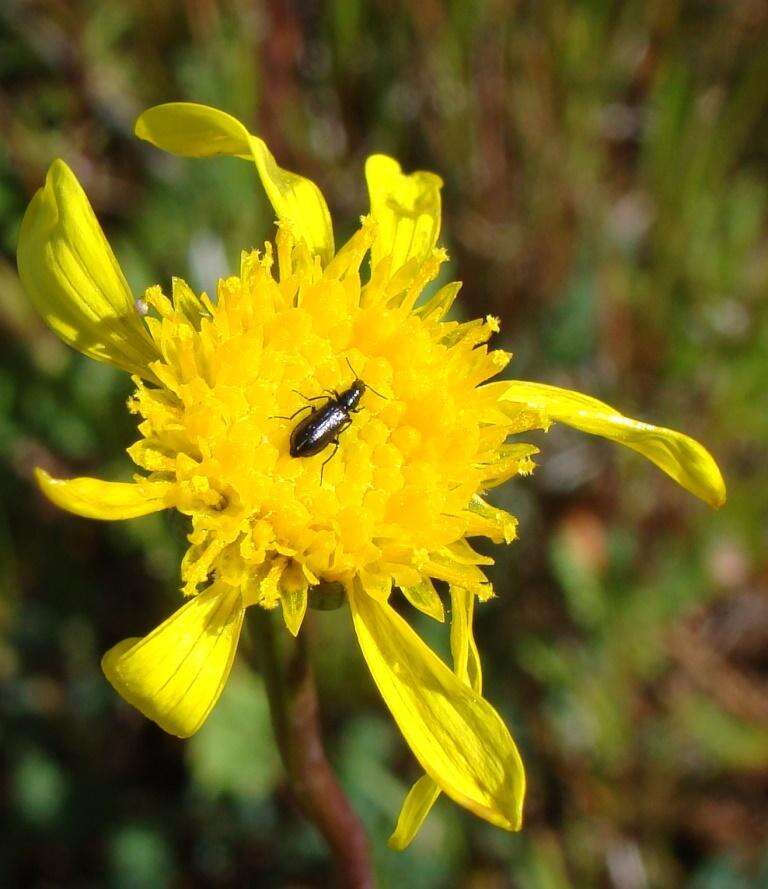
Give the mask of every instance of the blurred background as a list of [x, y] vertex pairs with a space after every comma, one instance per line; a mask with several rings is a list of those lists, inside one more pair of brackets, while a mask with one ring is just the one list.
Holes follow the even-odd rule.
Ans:
[[[442, 799], [408, 853], [388, 852], [385, 842], [416, 767], [370, 682], [344, 611], [319, 614], [316, 660], [328, 751], [370, 835], [381, 887], [688, 887], [718, 889], [768, 886], [768, 470], [765, 451], [768, 429], [768, 3], [665, 0], [406, 3], [365, 0], [315, 2], [28, 2], [0, 3], [0, 756], [3, 801], [0, 878], [2, 886], [67, 887], [328, 886], [331, 878], [323, 846], [292, 805], [276, 755], [261, 679], [240, 662], [209, 724], [188, 743], [167, 736], [120, 701], [100, 674], [99, 656], [119, 639], [148, 632], [175, 607], [186, 520], [174, 513], [112, 524], [76, 519], [45, 502], [30, 480], [35, 464], [58, 473], [130, 478], [134, 421], [125, 409], [128, 377], [69, 351], [35, 317], [14, 271], [18, 222], [52, 159], [61, 156], [76, 170], [135, 291], [178, 274], [205, 290], [236, 265], [240, 250], [271, 238], [273, 216], [249, 164], [234, 160], [187, 161], [171, 158], [132, 138], [132, 120], [151, 103], [182, 99], [214, 104], [240, 117], [269, 143], [282, 165], [313, 177], [328, 197], [340, 242], [367, 207], [362, 171], [365, 155], [380, 150], [444, 177], [444, 235], [454, 275], [465, 280], [460, 312], [501, 316], [500, 345], [516, 353], [508, 374], [571, 387], [598, 396], [634, 416], [686, 431], [711, 447], [728, 480], [729, 502], [715, 514], [633, 453], [560, 427], [539, 436], [541, 469], [496, 491], [497, 502], [520, 517], [520, 540], [508, 548], [491, 546], [498, 599], [478, 610], [477, 631], [488, 693], [520, 742], [530, 778], [525, 831], [509, 836]], [[438, 645], [435, 628], [417, 620], [417, 629]]]

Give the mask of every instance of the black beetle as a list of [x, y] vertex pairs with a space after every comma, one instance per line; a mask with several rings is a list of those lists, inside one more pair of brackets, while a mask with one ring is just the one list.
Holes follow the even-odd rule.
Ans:
[[347, 363], [354, 376], [352, 384], [345, 390], [340, 393], [335, 390], [327, 390], [327, 395], [308, 397], [296, 392], [310, 402], [326, 400], [322, 407], [315, 407], [310, 404], [305, 405], [289, 417], [278, 417], [282, 419], [292, 419], [305, 410], [312, 412], [300, 421], [291, 432], [289, 451], [291, 457], [309, 457], [319, 454], [330, 444], [334, 444], [334, 450], [321, 466], [320, 483], [322, 484], [324, 467], [334, 456], [339, 446], [338, 436], [352, 423], [351, 415], [359, 411], [359, 405], [365, 391], [369, 389], [380, 397], [384, 397], [358, 377], [347, 358]]

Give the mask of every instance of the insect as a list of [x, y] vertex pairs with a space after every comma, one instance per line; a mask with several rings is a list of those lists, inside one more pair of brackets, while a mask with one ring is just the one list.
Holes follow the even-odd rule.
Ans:
[[289, 452], [292, 457], [310, 457], [321, 453], [328, 445], [333, 444], [334, 449], [321, 465], [320, 481], [321, 485], [326, 464], [332, 459], [339, 447], [339, 436], [352, 422], [351, 415], [358, 412], [360, 402], [367, 388], [383, 399], [384, 397], [358, 377], [347, 358], [347, 363], [354, 376], [352, 384], [340, 393], [335, 390], [325, 390], [327, 394], [318, 396], [308, 397], [298, 393], [309, 402], [326, 401], [322, 407], [316, 407], [312, 404], [305, 405], [289, 417], [279, 417], [283, 419], [292, 419], [305, 410], [310, 410], [309, 415], [300, 420], [291, 432]]

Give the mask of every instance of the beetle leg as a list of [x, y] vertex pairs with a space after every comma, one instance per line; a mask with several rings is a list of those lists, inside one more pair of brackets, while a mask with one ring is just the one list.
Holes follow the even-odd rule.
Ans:
[[269, 417], [268, 419], [277, 419], [292, 420], [299, 414], [306, 410], [313, 410], [313, 407], [310, 405], [304, 405], [292, 414], [293, 415], [287, 416], [277, 415]]
[[335, 455], [339, 447], [339, 443], [338, 438], [333, 441], [334, 447], [333, 451], [328, 458], [325, 459], [321, 466], [320, 479], [320, 485], [322, 486], [324, 470], [325, 466]]
[[309, 402], [321, 400], [325, 400], [326, 396], [322, 395], [310, 397], [306, 396], [302, 393], [294, 389], [293, 392], [298, 395], [302, 398]]

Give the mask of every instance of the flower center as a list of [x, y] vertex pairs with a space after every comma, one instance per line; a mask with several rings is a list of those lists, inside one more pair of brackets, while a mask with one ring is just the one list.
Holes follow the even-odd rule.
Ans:
[[[437, 265], [408, 268], [398, 282], [375, 279], [363, 286], [358, 272], [362, 251], [352, 238], [346, 264], [343, 250], [325, 272], [283, 231], [278, 234], [279, 280], [272, 276], [271, 252], [244, 255], [240, 276], [220, 281], [216, 304], [195, 296], [183, 282], [175, 281], [172, 303], [155, 287], [145, 297], [158, 316], [147, 320], [164, 359], [153, 367], [161, 388], [139, 385], [131, 407], [143, 416], [142, 439], [129, 452], [140, 467], [175, 482], [176, 506], [193, 518], [192, 545], [182, 566], [186, 592], [194, 592], [212, 573], [243, 589], [258, 583], [258, 598], [263, 599], [270, 570], [295, 574], [297, 583], [345, 579], [363, 571], [409, 583], [419, 582], [423, 560], [462, 539], [467, 529], [466, 512], [509, 430], [488, 419], [489, 399], [477, 384], [493, 375], [508, 360], [504, 353], [489, 353], [484, 345], [494, 324], [457, 325], [411, 308], [424, 282], [436, 272]], [[356, 412], [339, 414], [344, 423], [322, 434], [325, 447], [311, 457], [291, 457], [289, 444], [296, 426], [354, 383], [356, 373], [366, 386]], [[365, 245], [365, 227], [355, 237]]]

